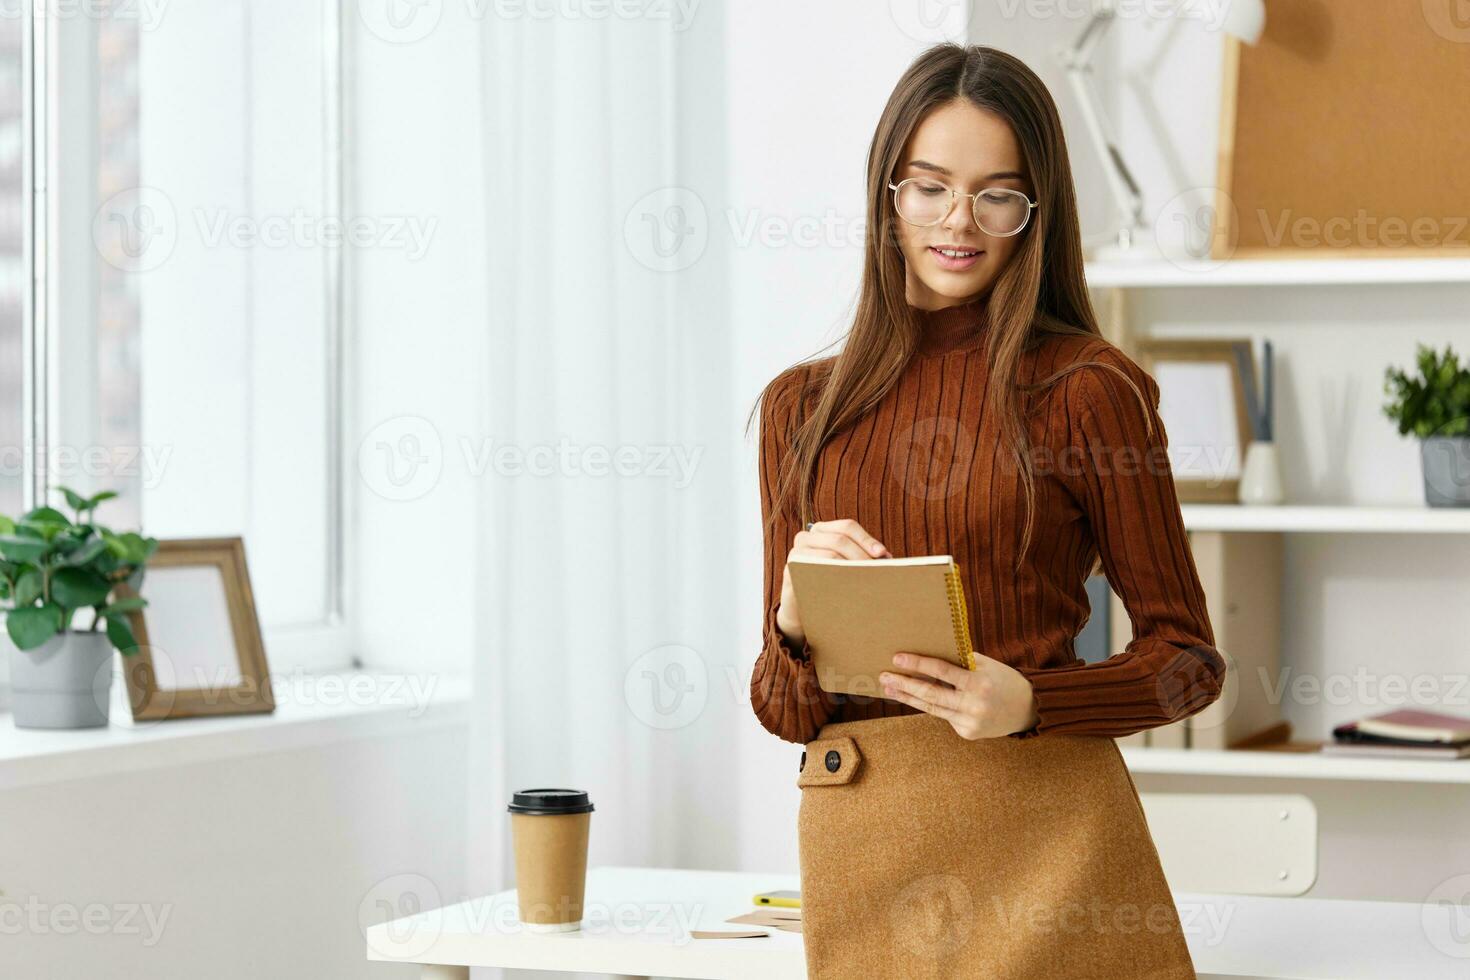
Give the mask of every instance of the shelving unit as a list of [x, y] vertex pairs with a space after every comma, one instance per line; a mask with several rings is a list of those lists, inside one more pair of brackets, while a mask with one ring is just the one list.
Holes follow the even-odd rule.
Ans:
[[1277, 748], [1217, 750], [1129, 747], [1120, 749], [1129, 769], [1136, 774], [1152, 774], [1421, 783], [1470, 785], [1470, 760], [1424, 760], [1333, 756], [1314, 751], [1315, 746], [1289, 745]]
[[1216, 531], [1316, 533], [1374, 533], [1407, 534], [1433, 533], [1446, 534], [1470, 533], [1470, 508], [1433, 508], [1422, 506], [1297, 505], [1257, 506], [1222, 504], [1183, 504], [1181, 508], [1186, 526], [1191, 530]]
[[[1349, 259], [1234, 259], [1222, 262], [1173, 261], [1154, 252], [1129, 255], [1101, 255], [1086, 264], [1088, 286], [1106, 295], [1100, 310], [1113, 339], [1129, 333], [1128, 294], [1155, 290], [1308, 287], [1470, 286], [1470, 257], [1368, 257]], [[1292, 742], [1248, 748], [1219, 749], [1125, 746], [1120, 748], [1130, 770], [1139, 775], [1397, 783], [1444, 786], [1447, 790], [1470, 785], [1470, 760], [1425, 760], [1323, 755], [1317, 742]], [[1432, 508], [1422, 505], [1293, 504], [1274, 506], [1219, 504], [1183, 504], [1184, 525], [1191, 531], [1284, 534], [1470, 535], [1470, 508]]]
[[1086, 264], [1086, 277], [1091, 288], [1200, 288], [1245, 286], [1281, 286], [1470, 283], [1470, 258], [1412, 258], [1398, 257], [1342, 259], [1234, 259], [1222, 262], [1174, 262], [1158, 257], [1100, 259]]

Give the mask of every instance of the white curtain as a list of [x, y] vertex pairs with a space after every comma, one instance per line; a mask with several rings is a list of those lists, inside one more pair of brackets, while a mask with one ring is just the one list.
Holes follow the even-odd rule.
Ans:
[[477, 600], [467, 886], [473, 895], [513, 886], [506, 803], [516, 788], [564, 786], [588, 790], [594, 804], [590, 864], [715, 867], [736, 836], [726, 755], [730, 731], [748, 711], [734, 631], [730, 515], [741, 488], [730, 472], [743, 444], [729, 388], [729, 342], [720, 244], [708, 233], [720, 194], [718, 65], [700, 54], [719, 45], [719, 17], [682, 27], [658, 18], [487, 18], [483, 26], [489, 252], [489, 356], [483, 373], [481, 425], [494, 441], [485, 454], [474, 550]]

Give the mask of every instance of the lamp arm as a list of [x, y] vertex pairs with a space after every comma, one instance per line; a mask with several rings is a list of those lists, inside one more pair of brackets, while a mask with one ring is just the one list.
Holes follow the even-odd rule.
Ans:
[[1099, 3], [1092, 17], [1072, 46], [1062, 51], [1061, 57], [1069, 83], [1077, 97], [1089, 136], [1104, 165], [1110, 191], [1118, 207], [1128, 223], [1120, 232], [1120, 241], [1127, 245], [1131, 238], [1131, 232], [1142, 225], [1143, 198], [1135, 178], [1111, 136], [1092, 75], [1091, 60], [1116, 15], [1113, 2]]

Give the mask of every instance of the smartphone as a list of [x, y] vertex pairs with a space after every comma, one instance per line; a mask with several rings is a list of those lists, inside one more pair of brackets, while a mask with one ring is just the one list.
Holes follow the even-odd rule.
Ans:
[[779, 890], [756, 894], [753, 901], [758, 905], [801, 908], [800, 892], [795, 890]]

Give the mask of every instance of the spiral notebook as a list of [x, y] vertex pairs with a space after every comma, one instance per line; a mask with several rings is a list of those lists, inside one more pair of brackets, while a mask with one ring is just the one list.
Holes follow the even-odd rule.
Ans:
[[927, 676], [893, 667], [892, 655], [904, 651], [940, 658], [970, 671], [974, 666], [967, 608], [958, 566], [949, 555], [884, 559], [852, 560], [794, 555], [787, 561], [807, 646], [821, 688], [827, 692], [883, 697], [878, 675], [885, 671]]

